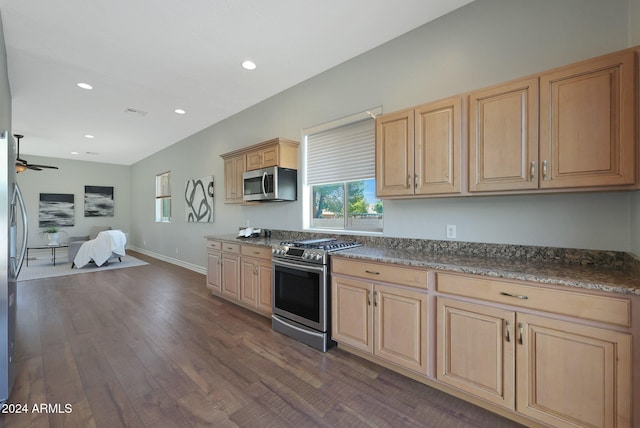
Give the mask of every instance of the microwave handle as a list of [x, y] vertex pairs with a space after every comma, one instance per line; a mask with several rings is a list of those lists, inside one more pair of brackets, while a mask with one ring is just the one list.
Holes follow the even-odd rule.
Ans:
[[267, 171], [263, 172], [262, 183], [262, 191], [265, 197], [267, 197], [266, 183], [267, 177]]

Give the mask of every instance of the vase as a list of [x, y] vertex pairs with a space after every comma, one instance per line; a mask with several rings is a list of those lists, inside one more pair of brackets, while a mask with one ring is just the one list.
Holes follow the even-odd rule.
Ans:
[[49, 241], [48, 245], [51, 246], [58, 246], [59, 244], [58, 240], [59, 238], [59, 233], [55, 232], [57, 233], [48, 233], [47, 236]]

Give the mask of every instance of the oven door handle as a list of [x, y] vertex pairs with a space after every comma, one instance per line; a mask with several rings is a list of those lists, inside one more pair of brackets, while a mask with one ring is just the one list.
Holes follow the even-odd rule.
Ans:
[[273, 266], [278, 266], [289, 267], [289, 268], [302, 270], [314, 272], [325, 273], [325, 266], [316, 266], [304, 264], [297, 263], [293, 263], [281, 260], [272, 260]]

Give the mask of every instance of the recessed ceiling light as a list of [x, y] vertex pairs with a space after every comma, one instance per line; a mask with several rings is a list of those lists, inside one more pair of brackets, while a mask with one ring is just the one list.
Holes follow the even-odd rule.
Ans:
[[253, 61], [249, 60], [246, 60], [242, 62], [242, 67], [247, 70], [252, 70], [256, 69], [256, 65]]
[[74, 155], [78, 155], [79, 153], [80, 152], [72, 151], [71, 154]]
[[82, 83], [77, 83], [77, 86], [83, 89], [90, 90], [94, 89], [93, 88], [93, 86], [87, 83], [84, 83], [80, 82]]
[[182, 115], [186, 114], [186, 111], [182, 109], [175, 109], [174, 112], [178, 114]]
[[83, 136], [86, 138], [89, 139], [94, 139], [95, 137], [93, 135], [87, 134]]

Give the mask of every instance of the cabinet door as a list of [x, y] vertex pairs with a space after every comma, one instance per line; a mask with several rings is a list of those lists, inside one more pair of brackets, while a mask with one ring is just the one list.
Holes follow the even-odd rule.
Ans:
[[262, 168], [262, 153], [259, 149], [246, 153], [246, 167], [247, 171], [258, 169]]
[[431, 194], [454, 193], [460, 192], [461, 123], [462, 105], [460, 96], [421, 106], [415, 109], [415, 173], [417, 177], [417, 187], [414, 194]]
[[225, 203], [243, 203], [243, 182], [242, 175], [245, 171], [245, 155], [240, 155], [238, 156], [229, 157], [224, 159], [224, 175], [225, 179], [224, 183], [225, 191]]
[[218, 251], [207, 251], [207, 287], [213, 291], [221, 294], [221, 253]]
[[635, 107], [634, 103], [635, 85], [635, 55], [633, 51], [627, 51], [566, 67], [541, 77], [540, 132], [541, 156], [543, 166], [541, 188], [621, 185], [634, 184], [636, 159], [634, 129]]
[[235, 162], [235, 158], [225, 158], [224, 161], [224, 177], [225, 199], [225, 203], [234, 203], [236, 200], [236, 185]]
[[469, 97], [469, 191], [486, 191], [532, 189], [538, 188], [537, 162], [538, 158], [538, 78], [531, 78], [472, 92]]
[[594, 427], [616, 427], [631, 426], [631, 335], [527, 314], [517, 313], [518, 326], [517, 367], [517, 411], [555, 427], [589, 426]]
[[222, 294], [239, 301], [240, 295], [240, 259], [239, 255], [226, 253], [222, 252]]
[[373, 309], [372, 300], [373, 288], [372, 284], [362, 281], [333, 276], [332, 281], [331, 300], [332, 322], [332, 338], [337, 342], [351, 346], [370, 353], [373, 353]]
[[374, 353], [380, 357], [409, 369], [423, 374], [427, 373], [427, 333], [428, 329], [427, 310], [427, 297], [426, 293], [385, 286], [376, 284], [374, 288], [374, 320], [375, 344]]
[[258, 266], [258, 300], [257, 305], [259, 309], [268, 314], [272, 314], [272, 265], [270, 261], [259, 261]]
[[275, 166], [279, 164], [279, 147], [278, 143], [273, 145], [262, 150], [261, 155], [262, 167], [268, 167]]
[[258, 298], [258, 263], [256, 259], [243, 257], [241, 259], [241, 275], [240, 298], [241, 301], [252, 306], [257, 306]]
[[414, 113], [412, 109], [381, 116], [376, 119], [376, 193], [377, 197], [390, 196], [413, 195], [415, 186], [414, 165]]
[[437, 302], [437, 379], [445, 383], [504, 407], [514, 410], [515, 390], [515, 312], [438, 297]]
[[245, 165], [245, 156], [241, 155], [234, 158], [234, 170], [235, 178], [234, 183], [235, 191], [234, 191], [236, 203], [243, 203], [243, 174], [246, 170]]

